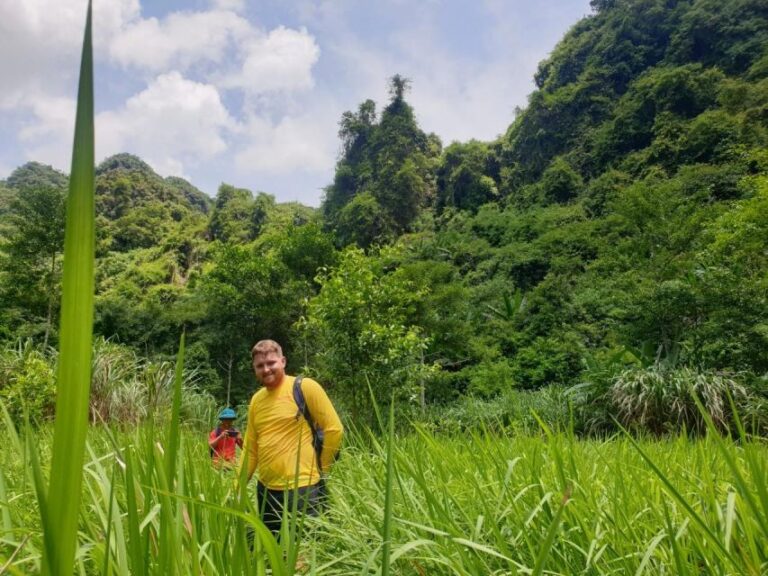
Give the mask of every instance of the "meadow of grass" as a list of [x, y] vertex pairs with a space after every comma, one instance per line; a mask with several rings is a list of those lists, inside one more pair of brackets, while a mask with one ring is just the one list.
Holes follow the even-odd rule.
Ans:
[[[420, 429], [395, 438], [391, 445], [392, 473], [387, 474], [388, 442], [372, 434], [354, 434], [332, 473], [330, 507], [321, 518], [308, 520], [299, 543], [286, 537], [278, 547], [262, 532], [253, 551], [247, 546], [246, 525], [258, 525], [248, 504], [238, 504], [232, 492], [234, 473], [211, 467], [204, 431], [184, 430], [179, 439], [180, 455], [175, 484], [169, 483], [165, 456], [168, 439], [163, 431], [149, 425], [131, 432], [119, 432], [100, 427], [90, 429], [79, 518], [75, 574], [292, 574], [294, 557], [300, 557], [303, 574], [382, 574], [384, 533], [389, 532], [388, 572], [392, 574], [763, 574], [768, 570], [768, 446], [745, 438], [738, 442], [711, 435], [695, 440], [684, 438], [633, 440], [624, 435], [605, 440], [578, 440], [567, 434], [509, 435], [482, 432], [444, 437]], [[44, 464], [49, 459], [52, 432], [48, 428], [16, 436], [7, 421], [2, 433], [7, 442], [0, 461], [0, 574], [38, 574], [44, 542], [27, 456], [35, 449]], [[391, 489], [391, 519], [384, 522], [387, 487]]]

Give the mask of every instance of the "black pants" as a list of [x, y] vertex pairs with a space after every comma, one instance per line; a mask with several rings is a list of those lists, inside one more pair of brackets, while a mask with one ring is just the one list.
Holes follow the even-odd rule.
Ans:
[[316, 484], [291, 490], [270, 490], [259, 482], [257, 486], [257, 500], [260, 516], [266, 527], [275, 535], [279, 534], [284, 508], [288, 514], [293, 511], [294, 501], [296, 502], [296, 509], [299, 514], [305, 514], [311, 516], [317, 516], [321, 512], [326, 496], [325, 483], [323, 479]]

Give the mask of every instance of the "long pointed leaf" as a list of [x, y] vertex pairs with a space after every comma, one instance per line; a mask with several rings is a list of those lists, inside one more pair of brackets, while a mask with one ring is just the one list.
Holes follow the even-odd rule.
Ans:
[[75, 552], [82, 480], [82, 467], [87, 429], [92, 342], [94, 276], [94, 111], [91, 29], [91, 5], [89, 1], [83, 45], [66, 225], [62, 289], [61, 334], [54, 441], [50, 486], [48, 492], [49, 529], [44, 534], [43, 574], [72, 574]]

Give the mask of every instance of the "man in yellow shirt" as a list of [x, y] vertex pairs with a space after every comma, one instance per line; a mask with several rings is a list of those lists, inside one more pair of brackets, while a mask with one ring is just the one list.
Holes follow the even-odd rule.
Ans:
[[[247, 459], [247, 479], [251, 478], [254, 472], [258, 471], [258, 502], [265, 525], [276, 534], [279, 530], [284, 506], [291, 510], [296, 498], [297, 509], [312, 515], [318, 514], [324, 494], [324, 476], [330, 468], [339, 450], [344, 429], [333, 406], [321, 385], [310, 378], [303, 378], [298, 383], [299, 393], [295, 389], [295, 378], [285, 374], [286, 359], [279, 344], [271, 340], [262, 340], [252, 348], [252, 364], [255, 375], [262, 386], [253, 396], [249, 406], [244, 448], [242, 458]], [[316, 444], [318, 433], [322, 441]], [[306, 407], [296, 404], [303, 401]]]

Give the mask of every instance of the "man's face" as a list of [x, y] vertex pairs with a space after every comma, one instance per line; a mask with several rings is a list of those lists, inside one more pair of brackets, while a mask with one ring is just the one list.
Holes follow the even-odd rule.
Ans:
[[255, 375], [262, 385], [268, 388], [272, 388], [276, 387], [282, 382], [285, 372], [284, 372], [286, 361], [285, 357], [281, 356], [274, 352], [270, 352], [266, 354], [256, 354], [253, 358], [253, 367]]
[[227, 419], [224, 419], [220, 420], [220, 428], [225, 430], [231, 428], [233, 424], [233, 420]]

